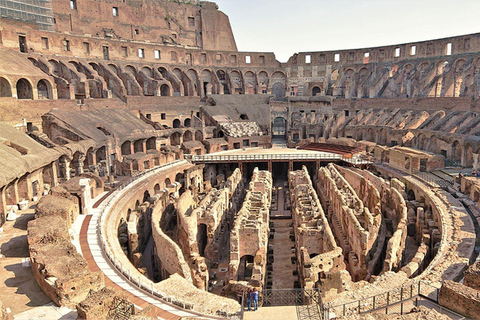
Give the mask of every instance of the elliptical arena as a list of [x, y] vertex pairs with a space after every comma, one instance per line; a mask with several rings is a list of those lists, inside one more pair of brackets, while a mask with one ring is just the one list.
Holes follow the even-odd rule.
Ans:
[[[480, 179], [470, 173], [480, 169], [480, 34], [374, 48], [294, 54], [286, 63], [279, 63], [272, 52], [238, 52], [228, 18], [214, 3], [203, 1], [127, 1], [79, 0], [42, 2], [8, 0], [0, 4], [0, 217], [0, 281], [0, 320], [52, 311], [80, 319], [268, 319], [269, 314], [278, 319], [318, 319], [375, 317], [380, 313], [396, 317], [452, 319], [459, 315], [480, 320], [480, 262], [476, 262], [479, 247]], [[261, 309], [247, 313], [245, 291], [259, 289]]]

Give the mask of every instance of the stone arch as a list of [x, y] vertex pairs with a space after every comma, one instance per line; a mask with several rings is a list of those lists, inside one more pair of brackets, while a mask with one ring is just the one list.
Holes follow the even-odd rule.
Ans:
[[153, 76], [153, 69], [151, 67], [147, 66], [143, 66], [141, 69], [142, 73], [143, 72], [150, 77], [153, 78], [154, 74]]
[[312, 96], [315, 96], [321, 93], [321, 91], [320, 87], [316, 86], [315, 85], [312, 89]]
[[285, 136], [286, 134], [286, 126], [287, 120], [283, 117], [275, 117], [272, 123], [272, 136]]
[[37, 86], [38, 95], [38, 99], [52, 99], [52, 87], [51, 83], [48, 80], [42, 79], [38, 81]]
[[241, 74], [238, 70], [234, 70], [230, 72], [230, 79], [233, 93], [238, 94], [242, 94], [244, 93], [243, 86], [243, 78]]
[[193, 137], [192, 132], [187, 130], [187, 131], [184, 132], [183, 137], [183, 142], [193, 141]]
[[257, 87], [255, 74], [251, 71], [247, 71], [246, 73], [245, 71], [244, 78], [245, 86], [246, 88], [245, 93], [250, 94], [256, 94], [257, 92], [256, 87]]
[[149, 150], [156, 150], [156, 139], [155, 137], [151, 137], [146, 140], [146, 149]]
[[131, 142], [127, 140], [128, 141], [123, 142], [121, 146], [121, 150], [122, 156], [126, 155], [130, 155], [131, 153]]
[[206, 96], [210, 94], [214, 94], [215, 92], [213, 85], [213, 82], [212, 71], [208, 69], [203, 69], [201, 73], [202, 89], [202, 96]]
[[159, 194], [161, 189], [160, 186], [160, 184], [158, 183], [156, 184], [155, 185], [153, 189], [154, 190], [154, 194]]
[[165, 186], [165, 188], [169, 188], [171, 184], [171, 182], [170, 178], [167, 177], [164, 182]]
[[161, 96], [170, 96], [170, 87], [166, 84], [162, 84], [160, 87], [160, 92]]
[[119, 68], [116, 64], [110, 63], [109, 62], [108, 66], [110, 69], [111, 70], [118, 76], [120, 73]]
[[452, 145], [451, 161], [460, 162], [462, 157], [462, 150], [460, 142], [457, 140], [455, 140]]
[[170, 144], [173, 146], [177, 146], [181, 144], [181, 134], [179, 132], [175, 132], [171, 134], [170, 139]]
[[198, 129], [195, 133], [195, 140], [198, 141], [203, 141], [203, 133], [199, 130]]
[[17, 81], [16, 85], [17, 95], [18, 99], [33, 99], [33, 94], [32, 85], [30, 81], [24, 78], [22, 78]]
[[0, 77], [0, 97], [12, 97], [12, 89], [10, 81], [4, 77]]
[[267, 72], [265, 71], [260, 71], [257, 76], [260, 87], [265, 86], [265, 89], [268, 88], [269, 82], [269, 77]]
[[190, 127], [191, 125], [191, 118], [186, 118], [184, 121], [184, 127]]
[[124, 66], [124, 70], [126, 73], [130, 73], [134, 76], [136, 76], [137, 72], [137, 70], [134, 66], [130, 65], [126, 65]]
[[178, 119], [174, 119], [173, 122], [172, 126], [174, 127], [172, 128], [180, 128], [181, 126], [181, 121]]

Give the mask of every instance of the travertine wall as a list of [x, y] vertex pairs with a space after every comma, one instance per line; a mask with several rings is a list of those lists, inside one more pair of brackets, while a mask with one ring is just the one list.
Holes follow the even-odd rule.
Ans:
[[296, 252], [299, 265], [299, 276], [302, 287], [306, 289], [319, 288], [324, 296], [334, 295], [339, 292], [343, 291], [346, 285], [351, 279], [349, 274], [345, 269], [344, 257], [342, 253], [342, 248], [338, 247], [325, 215], [313, 186], [307, 170], [305, 166], [301, 170], [289, 172], [289, 184], [292, 208], [292, 213], [295, 238]]
[[230, 261], [227, 279], [235, 281], [238, 280], [238, 272], [246, 256], [253, 256], [253, 262], [252, 275], [250, 279], [250, 284], [256, 287], [262, 287], [265, 276], [267, 247], [269, 234], [269, 218], [272, 193], [272, 177], [270, 172], [266, 171], [261, 171], [255, 168], [242, 207], [235, 216], [235, 221], [230, 236]]

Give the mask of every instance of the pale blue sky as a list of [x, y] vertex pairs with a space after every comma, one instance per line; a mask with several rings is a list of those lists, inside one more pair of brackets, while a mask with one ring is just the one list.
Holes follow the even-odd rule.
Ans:
[[252, 51], [275, 52], [278, 61], [285, 62], [295, 52], [348, 49], [404, 43], [480, 32], [480, 0], [402, 0], [398, 1], [388, 0], [213, 0], [219, 5], [219, 9], [229, 16], [239, 51]]

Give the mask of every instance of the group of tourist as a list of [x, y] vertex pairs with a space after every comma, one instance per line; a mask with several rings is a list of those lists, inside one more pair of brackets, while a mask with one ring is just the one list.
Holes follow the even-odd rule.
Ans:
[[247, 305], [248, 311], [251, 311], [252, 304], [253, 302], [253, 311], [255, 311], [259, 308], [258, 307], [259, 291], [255, 288], [252, 290], [250, 287], [245, 293], [247, 301]]

